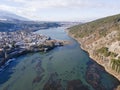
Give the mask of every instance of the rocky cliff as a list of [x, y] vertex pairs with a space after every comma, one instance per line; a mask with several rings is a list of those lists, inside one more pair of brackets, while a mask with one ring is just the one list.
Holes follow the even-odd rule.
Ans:
[[90, 22], [83, 24], [79, 25], [69, 28], [69, 34], [79, 42], [80, 42], [82, 48], [88, 52], [91, 58], [92, 58], [98, 63], [105, 67], [106, 71], [113, 75], [120, 80], [120, 14], [118, 15], [116, 15], [107, 17]]

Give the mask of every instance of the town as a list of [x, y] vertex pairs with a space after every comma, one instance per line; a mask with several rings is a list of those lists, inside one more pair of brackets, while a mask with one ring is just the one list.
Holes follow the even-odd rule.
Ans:
[[8, 60], [19, 56], [25, 54], [35, 52], [45, 52], [50, 50], [56, 47], [57, 46], [63, 46], [65, 43], [65, 41], [51, 39], [51, 37], [48, 37], [44, 35], [36, 34], [32, 32], [18, 31], [16, 32], [0, 32], [0, 66], [4, 65]]

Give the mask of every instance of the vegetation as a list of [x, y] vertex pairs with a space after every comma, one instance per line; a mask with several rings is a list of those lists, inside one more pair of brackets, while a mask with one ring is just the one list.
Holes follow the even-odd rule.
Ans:
[[[83, 45], [85, 45], [89, 43], [89, 45], [93, 46], [94, 48], [93, 43], [95, 41], [97, 41], [98, 45], [97, 43], [96, 46], [95, 50], [93, 49], [95, 51], [96, 55], [102, 55], [107, 58], [108, 56], [108, 59], [111, 59], [111, 65], [114, 71], [115, 69], [119, 74], [120, 70], [120, 58], [118, 59], [116, 59], [119, 53], [115, 51], [116, 52], [112, 52], [106, 47], [103, 46], [108, 45], [112, 45], [112, 42], [116, 42], [120, 41], [120, 14], [112, 16], [111, 16], [100, 19], [90, 22], [86, 23], [71, 27], [70, 29], [69, 27], [70, 31], [69, 33], [70, 33], [76, 38], [81, 38], [81, 40], [83, 40]], [[117, 34], [113, 34], [115, 33], [112, 31], [117, 31]], [[103, 48], [98, 49], [99, 46], [102, 47]], [[88, 38], [82, 39], [83, 38], [85, 37], [89, 37]], [[104, 44], [103, 43], [106, 45], [100, 46], [100, 45]], [[109, 36], [106, 37], [106, 35], [108, 35], [109, 33]], [[92, 48], [88, 48], [88, 50], [90, 49]], [[112, 32], [114, 33], [111, 33]], [[103, 38], [104, 37], [106, 38]]]
[[101, 53], [102, 54], [106, 57], [110, 56], [110, 57], [114, 58], [119, 54], [113, 53], [115, 52], [110, 52], [107, 47], [103, 47], [99, 49], [98, 48], [97, 53]]
[[[106, 57], [111, 56], [109, 57], [114, 58], [119, 54], [114, 53], [109, 51], [107, 47], [103, 47], [99, 49], [98, 48], [97, 53], [100, 53]], [[112, 69], [119, 73], [120, 73], [120, 59], [111, 59], [111, 65]]]
[[107, 17], [100, 19], [94, 21], [79, 25], [75, 26], [70, 28], [70, 33], [74, 34], [77, 38], [78, 37], [82, 38], [86, 36], [88, 36], [94, 33], [98, 33], [96, 34], [100, 37], [104, 37], [110, 32], [113, 30], [119, 30], [120, 32], [120, 27], [119, 29], [120, 23], [120, 14], [116, 15], [108, 17]]
[[99, 49], [98, 48], [97, 53], [100, 53], [107, 57], [110, 56], [110, 52], [109, 52], [107, 47], [103, 47]]
[[120, 73], [120, 59], [112, 59], [111, 62], [112, 69], [119, 73]]

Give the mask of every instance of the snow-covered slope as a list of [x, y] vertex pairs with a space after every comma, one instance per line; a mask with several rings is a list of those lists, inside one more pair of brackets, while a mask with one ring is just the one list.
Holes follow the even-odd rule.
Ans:
[[0, 20], [6, 20], [10, 21], [17, 20], [28, 21], [29, 19], [22, 17], [10, 12], [6, 11], [0, 10]]

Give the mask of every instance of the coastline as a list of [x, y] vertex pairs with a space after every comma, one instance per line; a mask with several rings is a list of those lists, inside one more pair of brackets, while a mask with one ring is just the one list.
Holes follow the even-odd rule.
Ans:
[[[1, 59], [0, 66], [0, 71], [2, 71], [2, 68], [8, 65], [10, 63], [8, 62], [14, 61], [11, 59], [15, 59], [15, 58], [29, 53], [42, 52], [47, 52], [57, 47], [60, 47], [66, 45], [70, 43], [69, 41], [61, 40], [50, 40], [45, 42], [49, 42], [47, 43], [43, 44], [45, 43], [41, 44], [42, 45], [44, 46], [40, 47], [37, 45], [36, 45], [33, 47], [28, 48], [30, 49], [24, 48], [25, 49], [19, 48], [18, 47], [19, 51], [18, 51], [15, 53], [14, 54], [15, 51], [12, 52], [6, 55], [8, 56], [5, 58], [3, 56], [3, 59]], [[52, 42], [52, 46], [51, 44]]]
[[[31, 33], [20, 31], [22, 32], [8, 32], [10, 33], [2, 32], [0, 33], [1, 37], [0, 42], [0, 70], [1, 72], [1, 68], [9, 64], [11, 58], [12, 59], [18, 57], [25, 54], [37, 52], [46, 52], [51, 50], [55, 48], [56, 47], [63, 46], [67, 44], [69, 44], [69, 42], [64, 40], [60, 40], [50, 39], [52, 38], [44, 35], [36, 34], [35, 34], [31, 32]], [[8, 36], [9, 34], [9, 38]]]
[[[67, 34], [74, 39], [80, 44], [81, 49], [82, 49], [88, 53], [90, 58], [96, 62], [100, 65], [104, 67], [105, 71], [107, 72], [116, 78], [120, 81], [120, 75], [117, 74], [119, 73], [117, 73], [113, 70], [112, 69], [107, 67], [108, 66], [104, 66], [104, 64], [103, 64], [93, 56], [84, 48], [83, 49], [81, 41], [74, 37], [74, 35], [70, 34], [68, 30], [67, 33]], [[120, 85], [118, 85], [118, 88], [117, 86], [116, 90], [120, 90]]]

